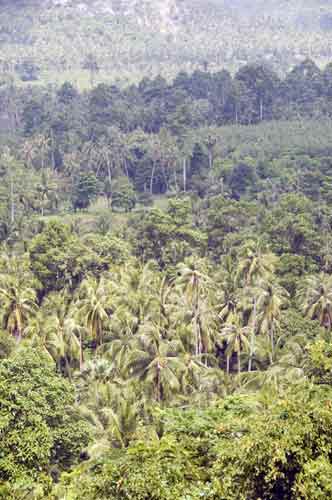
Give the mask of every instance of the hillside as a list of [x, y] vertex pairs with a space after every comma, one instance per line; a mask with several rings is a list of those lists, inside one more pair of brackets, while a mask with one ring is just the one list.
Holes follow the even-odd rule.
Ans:
[[323, 65], [332, 58], [332, 7], [324, 0], [261, 1], [235, 0], [91, 0], [20, 0], [14, 1], [1, 0], [0, 5], [0, 37], [2, 72], [15, 77], [19, 81], [37, 81], [59, 83], [69, 79], [83, 88], [97, 81], [137, 81], [144, 75], [154, 75], [161, 73], [167, 77], [174, 76], [179, 69], [190, 70], [209, 67], [212, 71], [225, 67], [233, 71], [243, 64], [257, 60], [264, 60], [281, 72], [309, 56]]
[[332, 9], [325, 0], [0, 0], [0, 500], [332, 500]]

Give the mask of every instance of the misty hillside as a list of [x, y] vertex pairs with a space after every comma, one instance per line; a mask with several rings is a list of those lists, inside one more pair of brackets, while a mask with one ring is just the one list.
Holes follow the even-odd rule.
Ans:
[[243, 64], [262, 59], [282, 73], [291, 66], [309, 56], [322, 65], [332, 59], [332, 8], [326, 0], [253, 0], [53, 0], [0, 0], [0, 30], [1, 60], [3, 72], [13, 75], [19, 81], [42, 81], [51, 82], [69, 79], [84, 87], [90, 83], [91, 78], [97, 81], [136, 80], [143, 75], [154, 75], [161, 72], [165, 77], [171, 77], [180, 69], [190, 70], [209, 67], [212, 71], [225, 67], [233, 71]]

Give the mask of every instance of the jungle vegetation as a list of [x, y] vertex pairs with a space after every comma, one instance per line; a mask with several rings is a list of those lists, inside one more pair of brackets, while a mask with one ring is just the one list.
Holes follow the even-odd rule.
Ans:
[[263, 65], [244, 65], [233, 77], [226, 71], [181, 73], [170, 83], [160, 77], [123, 88], [102, 83], [83, 93], [70, 83], [55, 87], [17, 87], [8, 81], [1, 89], [0, 186], [0, 499], [99, 500], [193, 500], [204, 498], [211, 500], [324, 500], [332, 496], [332, 178], [331, 65], [322, 70], [308, 59], [281, 78]]

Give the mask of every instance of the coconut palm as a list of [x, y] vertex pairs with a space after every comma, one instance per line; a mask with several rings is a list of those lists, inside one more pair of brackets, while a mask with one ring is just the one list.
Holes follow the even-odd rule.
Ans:
[[242, 290], [238, 285], [236, 277], [236, 264], [232, 257], [229, 255], [222, 258], [221, 266], [216, 277], [216, 288], [217, 286], [216, 297], [217, 304], [216, 308], [219, 320], [220, 320], [223, 326], [225, 323], [232, 324], [238, 315], [242, 314], [243, 304], [243, 295]]
[[181, 373], [184, 369], [183, 363], [178, 356], [183, 349], [181, 342], [174, 340], [170, 341], [162, 338], [160, 330], [157, 324], [150, 323], [142, 326], [135, 346], [130, 356], [128, 366], [128, 372], [130, 376], [139, 378], [143, 383], [149, 394], [154, 395], [155, 400], [159, 402], [169, 399], [173, 395], [180, 391], [180, 379]]
[[138, 423], [139, 407], [139, 401], [130, 386], [113, 379], [113, 371], [111, 366], [103, 360], [98, 360], [88, 366], [81, 376], [85, 379], [86, 391], [81, 394], [82, 399], [81, 412], [92, 425], [94, 429], [95, 438], [93, 443], [89, 450], [89, 454], [93, 457], [98, 457], [112, 446], [121, 447], [127, 446], [135, 431]]
[[248, 335], [250, 331], [250, 328], [243, 326], [241, 322], [241, 318], [237, 316], [232, 324], [227, 324], [222, 328], [220, 336], [221, 340], [226, 342], [227, 347], [225, 352], [226, 356], [226, 361], [227, 365], [226, 370], [228, 375], [230, 372], [230, 360], [234, 353], [236, 354], [237, 360], [238, 375], [241, 373], [241, 355], [243, 351], [248, 351], [249, 347]]
[[80, 325], [75, 316], [75, 311], [71, 305], [68, 294], [65, 292], [51, 294], [44, 300], [41, 311], [43, 319], [43, 324], [40, 330], [37, 334], [40, 338], [45, 349], [53, 358], [56, 362], [60, 370], [64, 369], [67, 375], [71, 376], [72, 367], [78, 362], [81, 371], [83, 368], [83, 344], [84, 328]]
[[106, 356], [115, 366], [119, 374], [124, 377], [126, 376], [126, 368], [131, 351], [132, 351], [135, 340], [134, 330], [136, 332], [136, 319], [125, 308], [121, 307], [117, 309], [116, 318], [112, 318], [110, 325], [110, 341], [105, 344], [102, 349]]
[[206, 321], [209, 308], [209, 294], [213, 283], [206, 272], [206, 265], [205, 261], [191, 258], [178, 265], [178, 276], [175, 283], [179, 290], [180, 300], [185, 300], [187, 310], [190, 311], [192, 328], [195, 344], [195, 355], [199, 357], [203, 352], [207, 353], [209, 349], [210, 337], [207, 328], [208, 322]]
[[18, 341], [21, 340], [24, 330], [26, 327], [30, 318], [36, 313], [37, 307], [35, 290], [33, 289], [14, 277], [2, 276], [0, 282], [0, 300], [2, 308], [2, 318], [3, 328], [11, 334], [16, 337]]
[[274, 359], [274, 355], [276, 338], [275, 337], [280, 327], [280, 321], [282, 309], [287, 303], [289, 296], [288, 292], [280, 286], [274, 283], [265, 282], [261, 281], [259, 284], [260, 292], [257, 302], [258, 320], [258, 329], [259, 333], [269, 336], [271, 349], [270, 356], [270, 363], [272, 364]]
[[277, 258], [273, 253], [269, 251], [264, 243], [260, 240], [256, 241], [251, 240], [244, 245], [240, 251], [239, 260], [236, 276], [237, 281], [244, 284], [246, 286], [251, 286], [256, 284], [258, 280], [269, 279], [273, 274]]
[[201, 382], [202, 376], [206, 370], [206, 367], [202, 361], [202, 356], [196, 356], [192, 354], [187, 352], [183, 352], [180, 357], [181, 361], [183, 365], [183, 370], [180, 376], [181, 390], [183, 394], [190, 395], [196, 391], [201, 389]]
[[247, 303], [247, 310], [251, 309], [250, 314], [251, 333], [250, 338], [250, 349], [248, 365], [248, 371], [252, 371], [252, 364], [255, 348], [255, 343], [257, 331], [257, 303], [259, 291], [259, 283], [263, 280], [269, 279], [273, 276], [275, 264], [277, 259], [275, 255], [269, 251], [265, 244], [260, 240], [249, 240], [240, 251], [238, 267], [236, 273], [236, 282], [241, 283], [245, 286], [245, 294], [250, 303]]
[[305, 316], [313, 320], [318, 320], [321, 326], [325, 327], [327, 330], [331, 331], [332, 327], [332, 276], [322, 273], [316, 276], [311, 276], [307, 278], [304, 284], [298, 293], [298, 297], [303, 312]]
[[158, 300], [159, 278], [156, 272], [156, 264], [151, 261], [142, 266], [134, 260], [130, 260], [118, 271], [118, 275], [112, 282], [112, 287], [114, 295], [114, 301], [116, 312], [119, 307], [127, 310], [135, 319], [132, 324], [136, 323], [133, 333], [135, 334], [143, 323], [151, 317], [155, 317], [158, 310]]
[[98, 347], [103, 343], [104, 331], [106, 324], [110, 317], [112, 312], [110, 292], [110, 288], [105, 277], [101, 277], [100, 280], [91, 277], [86, 279], [82, 284], [80, 289], [79, 298], [76, 304], [76, 308], [78, 313], [78, 317], [81, 321], [83, 326], [87, 329], [88, 334]]

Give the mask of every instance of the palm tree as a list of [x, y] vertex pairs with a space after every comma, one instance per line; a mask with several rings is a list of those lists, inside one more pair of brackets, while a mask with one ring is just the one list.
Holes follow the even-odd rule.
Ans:
[[95, 458], [102, 454], [112, 446], [119, 447], [124, 447], [128, 445], [138, 425], [139, 407], [139, 403], [135, 393], [129, 385], [119, 382], [115, 380], [112, 366], [103, 360], [98, 360], [88, 364], [81, 376], [85, 382], [85, 392], [81, 392], [81, 411], [86, 418], [92, 425], [94, 429], [95, 437], [93, 444], [89, 450], [89, 455]]
[[259, 293], [259, 282], [269, 279], [273, 276], [275, 264], [277, 259], [275, 255], [269, 251], [264, 243], [260, 240], [255, 241], [251, 240], [245, 244], [240, 253], [240, 258], [236, 274], [236, 279], [238, 283], [243, 283], [246, 288], [245, 292], [252, 302], [251, 307], [251, 313], [250, 318], [251, 326], [250, 349], [248, 365], [248, 371], [252, 371], [252, 364], [255, 348], [255, 341], [257, 330], [257, 297]]
[[182, 292], [190, 312], [195, 344], [195, 355], [198, 356], [203, 353], [207, 353], [209, 349], [209, 333], [207, 329], [208, 325], [207, 321], [209, 309], [209, 295], [212, 285], [212, 281], [206, 273], [206, 264], [203, 260], [199, 260], [191, 258], [178, 266], [178, 277], [175, 284], [180, 288], [180, 296]]
[[257, 241], [249, 240], [242, 248], [239, 256], [240, 258], [236, 275], [237, 281], [242, 283], [246, 286], [251, 286], [256, 284], [258, 280], [269, 279], [273, 274], [277, 257], [267, 249], [263, 242], [259, 240]]
[[110, 323], [110, 341], [105, 344], [102, 348], [105, 353], [105, 355], [115, 366], [119, 374], [124, 377], [126, 376], [126, 369], [131, 351], [132, 351], [135, 338], [134, 332], [136, 329], [136, 323], [135, 318], [121, 305], [116, 312], [115, 318], [113, 317]]
[[156, 272], [156, 264], [151, 261], [142, 266], [134, 260], [129, 260], [126, 265], [121, 267], [115, 279], [112, 280], [112, 287], [114, 296], [115, 312], [119, 308], [127, 310], [133, 317], [133, 333], [135, 334], [143, 323], [151, 317], [155, 317], [157, 313], [158, 309], [159, 284], [160, 280]]
[[228, 375], [230, 372], [230, 360], [234, 353], [235, 355], [236, 353], [237, 359], [238, 374], [242, 373], [241, 372], [241, 353], [244, 351], [248, 351], [249, 346], [248, 335], [250, 328], [246, 327], [241, 324], [241, 320], [239, 316], [237, 316], [232, 324], [227, 324], [222, 328], [220, 336], [221, 340], [225, 340], [227, 345], [226, 350], [226, 358], [227, 366], [226, 370]]
[[1, 278], [0, 293], [0, 300], [3, 312], [2, 318], [3, 328], [6, 330], [20, 341], [30, 318], [34, 315], [37, 309], [36, 296], [35, 290], [16, 279], [5, 276]]
[[222, 323], [232, 323], [235, 317], [242, 308], [241, 301], [241, 294], [236, 278], [236, 270], [234, 261], [231, 256], [226, 256], [222, 261], [222, 266], [217, 276], [217, 286], [218, 316]]
[[71, 376], [72, 365], [79, 361], [80, 372], [83, 368], [83, 339], [84, 329], [78, 322], [75, 316], [75, 311], [72, 306], [66, 292], [51, 294], [43, 301], [41, 312], [41, 316], [43, 319], [43, 324], [38, 333], [34, 332], [35, 336], [39, 336], [45, 349], [53, 358], [56, 362], [60, 370], [64, 369], [67, 375]]
[[87, 331], [91, 339], [95, 341], [97, 346], [99, 346], [103, 343], [104, 331], [105, 326], [111, 315], [112, 311], [110, 293], [110, 288], [106, 281], [106, 277], [101, 277], [100, 280], [93, 278], [87, 278], [82, 284], [80, 290], [79, 298], [76, 305], [79, 317]]
[[202, 356], [196, 356], [184, 351], [181, 355], [181, 361], [183, 365], [183, 370], [180, 377], [181, 389], [183, 394], [187, 394], [189, 395], [200, 389], [202, 375], [206, 371], [206, 367], [202, 361]]
[[322, 273], [320, 275], [307, 277], [304, 286], [298, 291], [298, 298], [305, 316], [313, 320], [317, 319], [321, 323], [319, 324], [331, 332], [332, 326], [332, 276]]
[[282, 308], [287, 302], [289, 295], [285, 289], [275, 283], [263, 282], [259, 283], [260, 292], [257, 303], [258, 319], [258, 328], [259, 332], [268, 336], [270, 340], [271, 349], [270, 358], [270, 363], [272, 364], [274, 359], [275, 341], [275, 335], [280, 326], [280, 320]]
[[128, 373], [133, 377], [138, 377], [147, 389], [149, 393], [154, 395], [156, 401], [160, 402], [168, 399], [180, 390], [180, 375], [184, 368], [183, 361], [178, 357], [183, 349], [181, 342], [174, 340], [170, 341], [162, 338], [158, 325], [151, 323], [143, 325], [140, 330], [140, 334], [137, 340], [137, 344], [130, 355], [128, 366]]

